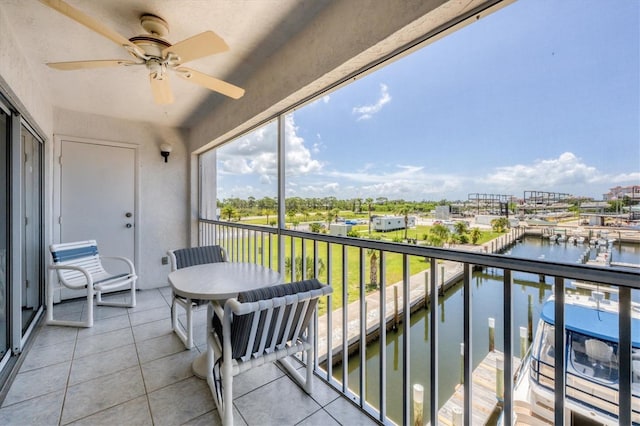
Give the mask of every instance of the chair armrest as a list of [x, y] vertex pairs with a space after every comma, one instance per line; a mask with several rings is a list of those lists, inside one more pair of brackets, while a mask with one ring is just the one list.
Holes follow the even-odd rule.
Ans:
[[125, 257], [119, 256], [104, 256], [100, 255], [100, 259], [108, 259], [117, 260], [125, 262], [128, 266], [131, 274], [134, 275], [136, 274], [135, 269], [133, 262], [129, 259]]
[[64, 282], [60, 279], [59, 281], [66, 287], [73, 289], [81, 289], [85, 287], [85, 286], [93, 288], [93, 279], [90, 273], [84, 268], [79, 266], [71, 265], [50, 265], [48, 269], [55, 270], [75, 270], [81, 272], [85, 276], [87, 283], [84, 285], [79, 285], [77, 286], [68, 284]]

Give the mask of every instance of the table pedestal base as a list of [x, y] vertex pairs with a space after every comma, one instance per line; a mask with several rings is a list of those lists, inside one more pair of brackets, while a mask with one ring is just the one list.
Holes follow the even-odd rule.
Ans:
[[207, 356], [206, 352], [197, 356], [192, 363], [192, 369], [194, 374], [201, 379], [205, 379], [206, 381], [207, 375]]

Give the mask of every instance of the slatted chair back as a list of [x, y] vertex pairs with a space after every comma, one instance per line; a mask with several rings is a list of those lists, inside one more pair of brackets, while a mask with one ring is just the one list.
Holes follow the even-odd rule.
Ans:
[[[321, 284], [317, 279], [313, 279], [287, 284], [283, 284], [251, 291], [239, 293], [237, 297], [226, 301], [223, 309], [215, 303], [210, 303], [208, 312], [212, 327], [207, 342], [207, 382], [224, 425], [233, 425], [233, 376], [268, 362], [279, 361], [289, 374], [308, 394], [312, 394], [315, 331], [313, 317], [319, 298], [332, 293], [332, 287]], [[301, 352], [306, 353], [306, 367], [302, 373], [287, 357]]]
[[[80, 267], [89, 272], [95, 283], [105, 278], [114, 276], [108, 274], [103, 267], [100, 259], [97, 244], [95, 240], [84, 241], [68, 243], [54, 244], [50, 247], [54, 265], [68, 265]], [[81, 271], [77, 269], [56, 269], [60, 281], [66, 286], [72, 288], [84, 288], [87, 284], [87, 280], [85, 274]]]
[[229, 300], [232, 315], [230, 328], [231, 334], [232, 358], [244, 361], [283, 349], [288, 346], [308, 343], [304, 335], [317, 304], [318, 298], [331, 291], [331, 287], [321, 284], [318, 280], [314, 279], [299, 282], [274, 286], [240, 293], [237, 298]]
[[209, 245], [211, 246], [206, 246], [178, 249], [169, 251], [170, 257], [171, 259], [172, 271], [191, 266], [210, 263], [225, 262], [227, 261], [226, 254], [223, 248], [218, 245]]

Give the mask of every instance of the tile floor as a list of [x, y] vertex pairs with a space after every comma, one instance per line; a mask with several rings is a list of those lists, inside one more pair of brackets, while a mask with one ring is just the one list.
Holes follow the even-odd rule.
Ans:
[[[188, 352], [170, 328], [169, 288], [138, 291], [136, 308], [95, 307], [95, 327], [87, 329], [41, 325], [36, 331], [35, 338], [0, 408], [0, 425], [191, 425], [220, 424], [220, 420], [206, 381], [193, 376], [191, 362], [205, 347], [205, 308], [197, 310], [195, 332], [197, 348]], [[377, 424], [317, 378], [312, 396], [308, 396], [274, 363], [240, 374], [234, 381], [235, 425], [366, 425]], [[79, 320], [83, 314], [83, 302], [73, 302], [56, 305], [54, 317]]]

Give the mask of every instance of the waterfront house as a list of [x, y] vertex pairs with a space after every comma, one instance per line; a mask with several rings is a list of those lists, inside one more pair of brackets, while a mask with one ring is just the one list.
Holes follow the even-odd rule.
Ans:
[[[258, 226], [234, 226], [216, 221], [215, 195], [202, 189], [215, 187], [215, 178], [200, 173], [215, 161], [215, 147], [268, 123], [282, 130], [285, 113], [419, 48], [512, 4], [510, 0], [309, 1], [289, 0], [231, 1], [66, 0], [71, 5], [96, 19], [90, 29], [44, 4], [57, 1], [1, 0], [0, 5], [0, 309], [0, 424], [64, 424], [75, 421], [167, 424], [217, 420], [208, 389], [189, 373], [192, 351], [178, 350], [172, 334], [163, 332], [169, 319], [166, 253], [168, 249], [224, 241], [233, 260], [256, 261], [260, 238], [287, 238], [355, 247], [362, 255], [368, 248], [384, 255], [429, 257], [434, 271], [438, 260], [462, 263], [467, 282], [471, 265], [478, 264], [504, 269], [506, 278], [513, 269], [553, 276], [559, 284], [563, 278], [580, 279], [591, 276], [625, 290], [637, 285], [637, 274], [546, 264], [542, 261], [506, 263], [496, 256], [317, 235], [277, 227], [268, 231]], [[85, 238], [90, 233], [107, 252], [133, 258], [139, 276], [140, 304], [125, 315], [103, 312], [92, 330], [42, 327], [46, 283], [54, 278], [49, 269], [49, 243]], [[316, 364], [319, 391], [312, 400], [299, 392], [276, 366], [246, 380], [243, 403], [236, 406], [247, 424], [267, 423], [286, 411], [281, 423], [389, 423], [384, 365], [379, 370], [381, 408], [348, 385], [346, 373], [338, 379]], [[149, 75], [163, 70], [135, 66], [119, 67], [118, 61], [134, 61], [110, 31], [129, 37], [141, 33], [140, 14], [158, 15], [169, 24], [166, 39], [175, 42], [212, 29], [226, 41], [230, 49], [188, 65], [246, 90], [237, 101], [188, 82], [193, 74], [170, 74], [170, 93], [165, 85], [152, 91]], [[414, 410], [408, 378], [410, 346], [404, 338], [401, 366], [405, 379], [398, 392], [400, 423], [409, 423]], [[48, 62], [111, 60], [112, 67], [62, 71], [46, 66]], [[426, 400], [424, 406], [438, 405], [438, 362], [433, 362]], [[284, 272], [284, 247], [271, 253], [269, 244], [269, 265]], [[351, 328], [347, 313], [328, 321], [324, 336], [335, 327]], [[355, 328], [366, 326], [364, 298], [356, 297], [360, 304]], [[631, 390], [623, 387], [621, 408], [624, 421], [631, 408], [624, 403]], [[511, 311], [509, 281], [505, 278], [505, 318]], [[473, 365], [468, 350], [464, 359], [464, 377], [469, 380]], [[82, 315], [73, 302], [59, 305], [69, 315]], [[284, 189], [280, 188], [279, 223], [284, 224]], [[401, 293], [409, 294], [409, 272], [406, 268]], [[470, 321], [465, 314], [465, 342], [471, 343]], [[507, 380], [504, 405], [510, 409], [511, 384]], [[464, 407], [471, 412], [471, 390], [466, 390]], [[339, 344], [344, 351], [351, 345], [345, 332]], [[563, 379], [556, 379], [556, 395], [562, 395]], [[621, 357], [621, 366], [629, 371], [630, 357]], [[505, 373], [513, 372], [511, 362], [505, 361]], [[408, 319], [409, 297], [402, 302]], [[429, 350], [437, 355], [437, 337]], [[303, 248], [302, 257], [318, 255]], [[356, 340], [366, 345], [364, 332]], [[621, 336], [630, 329], [621, 325]]]

